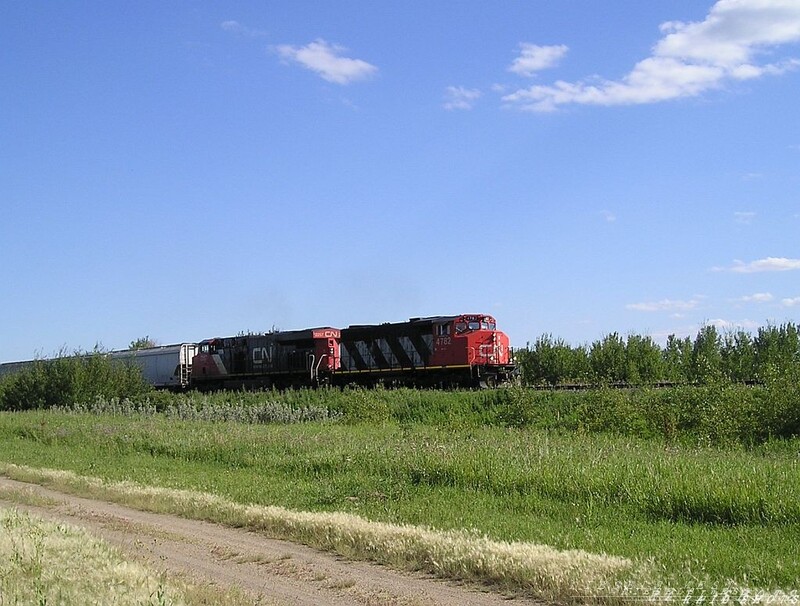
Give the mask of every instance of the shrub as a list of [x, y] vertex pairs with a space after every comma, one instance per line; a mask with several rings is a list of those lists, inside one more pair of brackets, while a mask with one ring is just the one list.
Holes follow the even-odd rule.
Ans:
[[38, 360], [28, 367], [3, 379], [0, 391], [0, 410], [23, 410], [47, 408], [91, 401], [98, 396], [109, 398], [137, 398], [148, 394], [152, 389], [143, 379], [140, 369], [134, 365], [111, 360], [100, 352], [89, 354], [63, 355], [51, 360]]

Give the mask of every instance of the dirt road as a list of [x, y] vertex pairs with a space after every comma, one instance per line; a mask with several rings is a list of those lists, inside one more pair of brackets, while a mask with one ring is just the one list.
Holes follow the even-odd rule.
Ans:
[[[42, 517], [79, 526], [117, 546], [132, 557], [146, 560], [151, 567], [226, 588], [235, 586], [261, 604], [313, 606], [377, 605], [418, 606], [469, 606], [509, 604], [509, 598], [474, 587], [463, 586], [422, 575], [395, 571], [374, 564], [352, 561], [300, 545], [268, 538], [248, 531], [161, 514], [149, 513], [106, 502], [83, 498], [16, 481], [0, 476], [0, 489], [31, 492], [47, 500], [48, 505], [34, 506], [0, 501], [0, 505], [18, 508]], [[517, 598], [510, 602], [516, 606], [534, 604], [530, 600]]]

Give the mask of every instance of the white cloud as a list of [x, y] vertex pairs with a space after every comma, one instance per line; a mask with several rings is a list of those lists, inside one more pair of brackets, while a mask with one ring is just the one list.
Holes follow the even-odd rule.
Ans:
[[293, 61], [310, 70], [315, 72], [327, 81], [343, 85], [370, 77], [379, 71], [377, 67], [365, 61], [341, 56], [346, 49], [337, 45], [332, 45], [322, 39], [318, 39], [304, 46], [298, 47], [287, 45], [276, 46], [276, 50], [281, 57], [288, 61]]
[[248, 37], [262, 37], [267, 35], [267, 33], [261, 30], [250, 28], [234, 20], [229, 20], [221, 23], [221, 28], [226, 31], [238, 35]]
[[791, 298], [784, 298], [781, 302], [783, 306], [787, 307], [791, 307], [800, 305], [800, 297], [795, 297]]
[[737, 260], [735, 260], [733, 265], [727, 268], [723, 268], [717, 267], [711, 269], [715, 271], [728, 271], [736, 273], [753, 273], [800, 270], [800, 259], [793, 259], [778, 257], [769, 257], [757, 260], [747, 263]]
[[712, 325], [723, 331], [734, 330], [745, 330], [749, 331], [759, 328], [759, 323], [748, 319], [736, 322], [727, 320], [720, 318], [715, 319], [709, 319], [703, 324], [708, 325]]
[[468, 89], [461, 86], [448, 86], [445, 90], [445, 100], [443, 107], [448, 110], [469, 110], [473, 108], [475, 102], [482, 94], [480, 90], [476, 89]]
[[551, 85], [539, 85], [519, 90], [503, 97], [504, 101], [523, 110], [538, 111], [552, 111], [565, 104], [610, 105], [642, 104], [695, 96], [711, 89], [719, 88], [729, 82], [757, 78], [763, 75], [777, 75], [800, 66], [800, 61], [792, 57], [774, 63], [758, 64], [757, 56], [775, 46], [800, 41], [800, 3], [796, 0], [717, 0], [703, 21], [686, 23], [674, 21], [661, 24], [661, 30], [665, 35], [653, 47], [652, 55], [639, 62], [620, 81], [606, 80], [569, 82], [558, 81]]
[[734, 216], [736, 223], [747, 225], [751, 224], [756, 216], [756, 212], [734, 212]]
[[720, 318], [715, 319], [710, 319], [705, 322], [705, 324], [710, 326], [714, 326], [719, 329], [723, 330], [732, 328], [734, 326], [733, 322]]
[[610, 211], [606, 209], [606, 210], [601, 211], [600, 214], [606, 222], [612, 223], [616, 221], [616, 215]]
[[649, 312], [662, 311], [683, 311], [696, 308], [700, 301], [698, 296], [688, 301], [664, 299], [658, 301], [627, 304], [626, 309]]
[[568, 47], [564, 45], [545, 46], [541, 46], [529, 43], [520, 43], [520, 54], [512, 63], [507, 70], [522, 76], [530, 77], [539, 71], [555, 66], [559, 61], [568, 51]]
[[707, 319], [701, 324], [692, 324], [658, 331], [651, 334], [654, 340], [665, 345], [669, 336], [674, 335], [679, 338], [689, 337], [693, 340], [703, 326], [708, 326], [712, 325], [722, 332], [743, 330], [746, 331], [753, 331], [758, 329], [761, 325], [757, 322], [747, 319], [739, 321], [732, 321], [721, 318]]
[[746, 303], [763, 303], [772, 301], [774, 298], [771, 293], [754, 293], [756, 294], [744, 296], [738, 299], [738, 301]]

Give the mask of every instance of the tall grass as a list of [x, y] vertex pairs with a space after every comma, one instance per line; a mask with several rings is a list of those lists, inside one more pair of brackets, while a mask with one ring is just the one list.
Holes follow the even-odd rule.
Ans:
[[88, 403], [81, 402], [57, 408], [79, 412], [146, 416], [161, 413], [169, 418], [188, 420], [235, 421], [246, 423], [288, 423], [314, 421], [340, 422], [345, 424], [374, 423], [422, 424], [431, 426], [465, 428], [498, 427], [539, 429], [563, 433], [597, 434], [602, 433], [659, 440], [664, 443], [723, 447], [754, 446], [775, 439], [788, 439], [800, 435], [800, 383], [776, 379], [763, 386], [748, 386], [723, 382], [702, 386], [676, 386], [668, 388], [600, 389], [579, 392], [539, 390], [515, 387], [483, 391], [424, 391], [408, 389], [334, 389], [252, 392], [223, 392], [211, 394], [154, 392], [137, 399], [96, 398]]
[[148, 398], [142, 401], [97, 396], [92, 403], [79, 403], [66, 406], [55, 406], [50, 409], [59, 412], [78, 414], [108, 415], [144, 418], [160, 415], [168, 419], [242, 423], [251, 424], [274, 423], [284, 424], [317, 421], [335, 422], [341, 419], [342, 414], [317, 405], [293, 406], [285, 402], [267, 397], [252, 398], [243, 393], [239, 397], [227, 395], [222, 398], [193, 393], [182, 397], [161, 398], [155, 403]]

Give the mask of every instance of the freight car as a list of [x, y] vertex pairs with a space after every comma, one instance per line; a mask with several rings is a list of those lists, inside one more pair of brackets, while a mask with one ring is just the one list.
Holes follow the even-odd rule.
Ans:
[[145, 380], [156, 388], [185, 388], [189, 386], [191, 377], [191, 363], [197, 352], [197, 345], [192, 343], [181, 343], [183, 344], [170, 345], [139, 349], [115, 351], [108, 354], [111, 359], [133, 364], [139, 367]]
[[482, 314], [411, 318], [408, 322], [350, 326], [342, 330], [330, 327], [212, 339], [201, 342], [192, 364], [191, 385], [198, 388], [281, 387], [319, 385], [376, 384], [430, 386], [492, 386], [509, 379], [515, 371], [508, 337], [496, 328], [495, 318]]

